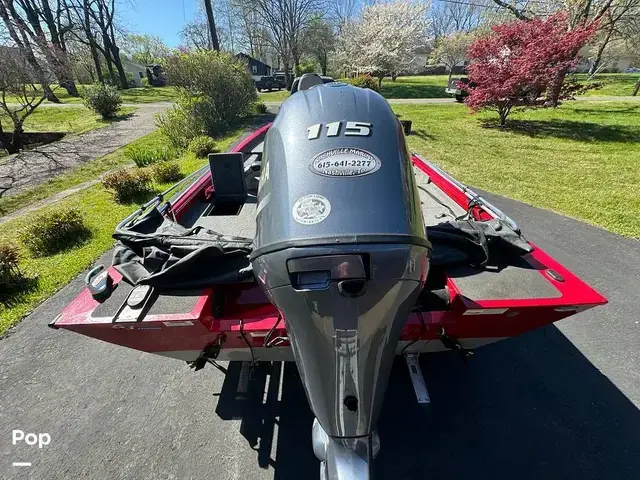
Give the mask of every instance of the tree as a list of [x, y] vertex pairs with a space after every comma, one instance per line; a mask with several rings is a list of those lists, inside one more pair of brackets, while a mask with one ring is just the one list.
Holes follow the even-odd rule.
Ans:
[[13, 123], [12, 134], [5, 133], [0, 122], [0, 144], [10, 153], [17, 153], [23, 145], [24, 122], [47, 97], [41, 88], [33, 82], [34, 78], [34, 73], [30, 63], [18, 48], [0, 46], [0, 108]]
[[232, 36], [235, 48], [231, 49], [235, 52], [239, 49], [249, 53], [252, 57], [265, 60], [267, 41], [268, 36], [262, 23], [261, 18], [253, 4], [247, 0], [227, 0], [225, 11], [228, 25], [230, 30], [234, 32]]
[[[469, 48], [468, 54], [471, 60], [468, 70], [471, 85], [464, 88], [470, 93], [465, 102], [472, 110], [489, 109], [496, 110], [500, 118], [500, 126], [504, 127], [508, 116], [512, 109], [518, 107], [536, 107], [545, 105], [543, 95], [553, 88], [559, 72], [565, 72], [577, 64], [577, 51], [588, 42], [595, 32], [596, 25], [592, 24], [567, 30], [568, 17], [567, 13], [557, 13], [545, 20], [517, 21], [492, 27], [492, 33], [477, 39]], [[558, 98], [564, 97], [562, 90]]]
[[[11, 29], [19, 32], [21, 38], [20, 42], [13, 38], [14, 42], [32, 45], [36, 45], [41, 55], [57, 78], [60, 84], [71, 96], [79, 96], [73, 76], [73, 72], [66, 49], [65, 36], [71, 27], [64, 24], [67, 7], [65, 3], [60, 0], [55, 10], [50, 9], [49, 0], [0, 0], [0, 16], [7, 25], [11, 23]], [[31, 64], [32, 68], [36, 68], [27, 55], [27, 62]]]
[[[76, 40], [71, 40], [67, 42], [68, 53], [74, 72], [74, 76], [80, 84], [104, 83], [102, 76], [98, 77], [98, 73], [89, 47], [87, 45]], [[102, 71], [100, 71], [100, 75], [102, 75]]]
[[25, 30], [17, 28], [11, 18], [9, 9], [5, 5], [4, 0], [0, 0], [0, 17], [3, 21], [4, 27], [12, 43], [19, 51], [20, 55], [28, 64], [35, 78], [42, 86], [45, 97], [51, 102], [60, 103], [49, 84], [49, 76], [36, 57], [34, 49], [29, 36]]
[[123, 44], [123, 48], [132, 61], [143, 65], [161, 63], [170, 55], [170, 48], [164, 43], [160, 37], [151, 35], [141, 34], [130, 34], [125, 37]]
[[443, 37], [459, 32], [469, 33], [477, 29], [484, 22], [489, 7], [485, 5], [486, 0], [475, 0], [472, 2], [458, 2], [454, 3], [441, 1], [433, 4], [430, 14], [432, 32], [436, 41]]
[[323, 75], [327, 75], [328, 60], [329, 54], [335, 50], [336, 42], [336, 37], [332, 27], [320, 17], [314, 17], [310, 22], [305, 32], [304, 43], [306, 52], [312, 56], [319, 64]]
[[448, 36], [440, 38], [436, 43], [434, 50], [432, 51], [431, 58], [435, 63], [439, 63], [447, 67], [449, 71], [449, 80], [451, 79], [454, 67], [463, 62], [467, 59], [467, 51], [474, 39], [474, 35], [458, 32]]
[[120, 88], [125, 89], [129, 87], [128, 80], [122, 64], [118, 42], [119, 35], [116, 26], [116, 0], [64, 0], [69, 2], [70, 10], [73, 14], [72, 21], [81, 27], [79, 31], [74, 31], [75, 38], [89, 46], [94, 60], [95, 67], [99, 77], [102, 77], [99, 54], [101, 53], [106, 62], [112, 83], [119, 84]]
[[267, 33], [269, 43], [280, 58], [283, 64], [288, 85], [291, 80], [289, 73], [292, 62], [294, 67], [299, 68], [302, 54], [302, 40], [305, 29], [313, 17], [319, 11], [322, 4], [321, 0], [245, 0], [245, 7], [254, 9], [261, 25]]
[[633, 32], [638, 24], [640, 17], [640, 0], [618, 0], [612, 3], [610, 7], [601, 18], [600, 27], [595, 44], [595, 50], [592, 63], [589, 72], [590, 75], [594, 75], [598, 70], [603, 59], [607, 57], [606, 53], [612, 53], [620, 50], [621, 45], [623, 47], [626, 39], [633, 35]]
[[[617, 0], [561, 0], [558, 5], [567, 17], [567, 28], [570, 30], [574, 28], [582, 29], [592, 25], [598, 26]], [[548, 18], [548, 4], [544, 2], [531, 2], [527, 0], [491, 0], [498, 6], [514, 15], [518, 20], [527, 21], [536, 18]], [[548, 102], [554, 106], [558, 105], [563, 84], [569, 70], [558, 70], [556, 78], [548, 90]]]
[[187, 23], [182, 29], [179, 34], [184, 46], [191, 50], [208, 50], [213, 49], [208, 25], [205, 21], [195, 20], [194, 21]]
[[429, 24], [426, 14], [427, 6], [424, 2], [417, 3], [406, 0], [395, 0], [388, 3], [373, 4], [364, 8], [361, 18], [345, 25], [339, 41], [339, 57], [344, 68], [351, 73], [368, 73], [377, 78], [380, 85], [385, 76], [394, 75], [411, 67], [416, 58], [415, 52], [424, 45]]
[[[640, 24], [636, 24], [632, 30], [630, 30], [628, 38], [626, 40], [627, 48], [629, 52], [632, 52], [633, 56], [633, 60], [636, 66], [640, 66]], [[640, 91], [640, 78], [639, 78], [634, 88], [632, 95], [637, 96]]]

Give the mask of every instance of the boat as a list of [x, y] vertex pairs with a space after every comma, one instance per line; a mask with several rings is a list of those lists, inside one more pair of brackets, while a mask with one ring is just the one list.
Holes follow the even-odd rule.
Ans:
[[120, 223], [113, 235], [118, 241], [111, 267], [98, 266], [87, 274], [86, 287], [50, 325], [125, 347], [186, 361], [196, 371], [210, 364], [224, 371], [219, 362], [295, 362], [315, 418], [311, 431], [314, 452], [321, 463], [320, 476], [323, 480], [372, 479], [381, 440], [375, 430], [394, 357], [405, 357], [418, 402], [427, 404], [431, 401], [417, 360], [421, 355], [446, 350], [456, 351], [464, 362], [481, 346], [527, 332], [605, 303], [605, 298], [523, 235], [516, 221], [423, 156], [408, 153], [403, 128], [383, 96], [345, 84], [304, 78], [272, 122], [248, 134], [228, 152], [209, 155], [209, 164], [148, 202]]

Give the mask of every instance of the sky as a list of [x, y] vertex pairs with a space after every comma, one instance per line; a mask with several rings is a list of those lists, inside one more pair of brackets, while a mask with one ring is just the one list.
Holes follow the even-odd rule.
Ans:
[[127, 30], [134, 33], [157, 35], [170, 47], [177, 47], [180, 43], [179, 32], [184, 24], [196, 18], [198, 10], [198, 0], [133, 0], [129, 2], [120, 2], [118, 6], [118, 14]]

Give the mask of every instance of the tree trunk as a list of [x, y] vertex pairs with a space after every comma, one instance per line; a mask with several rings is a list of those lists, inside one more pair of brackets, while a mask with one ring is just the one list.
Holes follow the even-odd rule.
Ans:
[[297, 46], [296, 46], [291, 49], [291, 53], [293, 58], [294, 64], [294, 73], [297, 77], [300, 73], [300, 54], [298, 49]]
[[51, 88], [49, 84], [43, 82], [42, 86], [43, 92], [43, 96], [49, 101], [53, 103], [60, 104], [61, 102], [57, 97]]
[[500, 128], [504, 128], [506, 125], [506, 121], [512, 107], [506, 104], [503, 104], [498, 106], [498, 112], [500, 119]]
[[285, 81], [287, 86], [287, 90], [290, 90], [292, 85], [292, 80], [291, 76], [289, 72], [289, 60], [284, 60], [283, 58], [283, 66], [285, 74]]
[[640, 79], [639, 79], [635, 86], [634, 90], [632, 94], [633, 96], [637, 96], [640, 90]]
[[596, 72], [601, 62], [604, 51], [609, 42], [611, 36], [614, 30], [612, 29], [608, 31], [608, 32], [605, 38], [599, 47], [595, 58], [588, 72], [589, 76], [593, 76]]
[[128, 89], [129, 85], [119, 54], [119, 48], [115, 46], [112, 47], [115, 49], [113, 61], [115, 65], [118, 72], [120, 83], [122, 89]]
[[96, 47], [95, 40], [91, 39], [89, 43], [91, 54], [94, 64], [97, 78], [100, 83], [104, 84], [104, 78], [101, 65], [98, 51]]
[[391, 74], [391, 78], [393, 82], [395, 82], [397, 78], [398, 74], [397, 76], [397, 72], [396, 74], [395, 72]]
[[547, 104], [554, 107], [558, 107], [560, 94], [566, 75], [566, 70], [562, 70], [564, 71], [560, 71], [549, 87], [549, 90], [547, 94]]
[[453, 74], [453, 68], [450, 68], [449, 71], [448, 79], [447, 84], [450, 82]]
[[23, 140], [22, 135], [24, 131], [22, 122], [14, 123], [14, 128], [11, 140], [7, 145], [6, 148], [9, 153], [18, 153], [23, 146]]
[[99, 54], [96, 42], [96, 38], [91, 29], [90, 9], [89, 0], [83, 0], [83, 9], [84, 21], [83, 28], [88, 41], [92, 58], [96, 71], [97, 78], [100, 83], [104, 84], [104, 77], [102, 71]]
[[216, 52], [220, 50], [219, 44], [213, 11], [212, 7], [211, 0], [204, 0], [208, 26], [213, 48]]
[[[129, 87], [127, 78], [119, 54], [119, 49], [111, 40], [108, 34], [102, 32], [106, 55], [105, 55], [112, 79], [112, 80], [116, 86], [119, 82], [121, 89], [128, 89]], [[114, 64], [118, 73], [117, 78], [113, 69]]]
[[8, 147], [7, 145], [9, 141], [8, 136], [4, 134], [2, 123], [0, 119], [0, 150], [3, 149], [7, 150], [8, 153]]
[[327, 75], [327, 71], [328, 59], [326, 54], [324, 54], [319, 60], [320, 65], [323, 77]]
[[118, 84], [118, 79], [115, 72], [109, 49], [108, 49], [106, 37], [103, 35], [104, 54], [105, 60], [107, 64], [107, 67], [112, 84], [115, 86]]
[[59, 85], [66, 90], [69, 95], [73, 97], [78, 97], [80, 96], [75, 82], [74, 80], [69, 80], [65, 81], [60, 81]]
[[378, 78], [378, 87], [380, 90], [382, 82], [382, 81], [384, 77], [385, 76], [380, 76], [376, 77]]

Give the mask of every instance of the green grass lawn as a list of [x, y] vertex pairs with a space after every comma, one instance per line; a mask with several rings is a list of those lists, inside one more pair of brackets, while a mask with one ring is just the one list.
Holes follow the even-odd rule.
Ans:
[[[165, 87], [139, 87], [122, 90], [120, 92], [124, 103], [143, 103], [166, 102], [174, 101], [177, 97], [178, 93], [174, 87], [167, 86]], [[71, 97], [63, 88], [57, 87], [54, 91], [59, 100], [64, 104], [70, 103], [75, 104], [82, 104], [82, 97]], [[83, 89], [88, 85], [78, 85], [78, 90], [82, 96]], [[45, 101], [44, 106], [50, 102]], [[9, 104], [13, 101], [9, 98]]]
[[380, 93], [387, 99], [410, 98], [446, 98], [450, 97], [443, 91], [446, 87], [448, 79], [448, 75], [428, 75], [426, 76], [416, 76], [398, 77], [394, 83], [389, 77], [383, 80]]
[[576, 218], [628, 237], [640, 237], [640, 113], [640, 104], [627, 102], [569, 102], [559, 108], [537, 110], [511, 115], [509, 128], [504, 131], [484, 123], [495, 121], [496, 115], [488, 112], [470, 116], [464, 105], [394, 105], [393, 110], [403, 118], [413, 120], [414, 134], [407, 138], [411, 150], [421, 153], [467, 184]]
[[[121, 96], [124, 103], [143, 103], [166, 102], [174, 101], [177, 97], [177, 90], [173, 87], [168, 86], [166, 87], [143, 87], [131, 88], [120, 91]], [[74, 97], [69, 96], [64, 89], [58, 88], [55, 93], [62, 103], [82, 103], [82, 98]], [[82, 96], [82, 91], [85, 86], [80, 86], [79, 90]]]
[[[20, 264], [21, 270], [31, 276], [38, 276], [37, 287], [30, 291], [16, 296], [7, 304], [0, 303], [0, 335], [15, 324], [24, 316], [93, 263], [102, 253], [110, 248], [114, 242], [111, 236], [117, 223], [138, 207], [134, 203], [122, 205], [116, 203], [111, 194], [100, 185], [95, 185], [58, 202], [52, 207], [47, 207], [4, 223], [0, 225], [0, 244], [14, 244], [19, 246], [22, 257]], [[18, 231], [32, 222], [36, 214], [58, 207], [75, 207], [81, 210], [92, 233], [91, 239], [81, 246], [47, 257], [34, 258], [18, 241]], [[184, 154], [179, 160], [182, 170], [185, 175], [194, 171], [206, 163], [206, 159], [197, 159], [191, 154]], [[76, 173], [76, 177], [66, 180], [66, 186], [95, 177], [95, 173], [100, 166], [87, 164], [87, 169]], [[220, 150], [226, 150], [241, 133], [244, 128], [239, 128], [217, 139], [217, 145]], [[157, 145], [165, 141], [159, 134], [154, 133], [137, 141]], [[124, 162], [123, 155], [111, 154], [106, 162], [112, 167]], [[154, 185], [157, 192], [167, 189], [170, 184]], [[50, 186], [50, 192], [62, 189], [62, 185]]]
[[590, 90], [586, 93], [586, 96], [628, 96], [632, 95], [635, 86], [640, 78], [640, 74], [597, 74], [591, 81], [587, 82], [588, 74], [580, 74], [575, 76], [580, 81], [586, 83], [601, 83], [603, 84], [602, 88]]
[[[422, 76], [410, 76], [398, 77], [394, 83], [390, 78], [385, 78], [382, 83], [381, 94], [388, 99], [438, 98], [450, 98], [444, 91], [448, 80], [448, 75], [426, 75]], [[604, 83], [603, 88], [588, 91], [586, 95], [593, 96], [627, 96], [632, 94], [634, 86], [640, 78], [640, 74], [601, 74], [596, 76], [588, 83]], [[281, 102], [289, 96], [287, 90], [258, 93], [259, 100], [265, 102]], [[587, 74], [579, 74], [574, 77], [582, 82], [586, 82]]]
[[279, 91], [265, 92], [258, 92], [258, 101], [265, 102], [278, 102], [282, 101], [287, 98], [288, 98], [289, 94], [288, 90], [283, 89]]
[[[134, 107], [123, 107], [120, 111], [119, 116], [112, 120], [102, 120], [101, 117], [83, 106], [59, 108], [61, 107], [50, 107], [43, 105], [36, 109], [25, 121], [24, 128], [26, 132], [63, 132], [76, 134], [85, 133], [92, 130], [103, 127], [117, 121], [124, 119], [136, 110]], [[10, 130], [12, 124], [6, 115], [0, 114], [0, 118], [3, 122], [3, 125], [6, 130]]]

